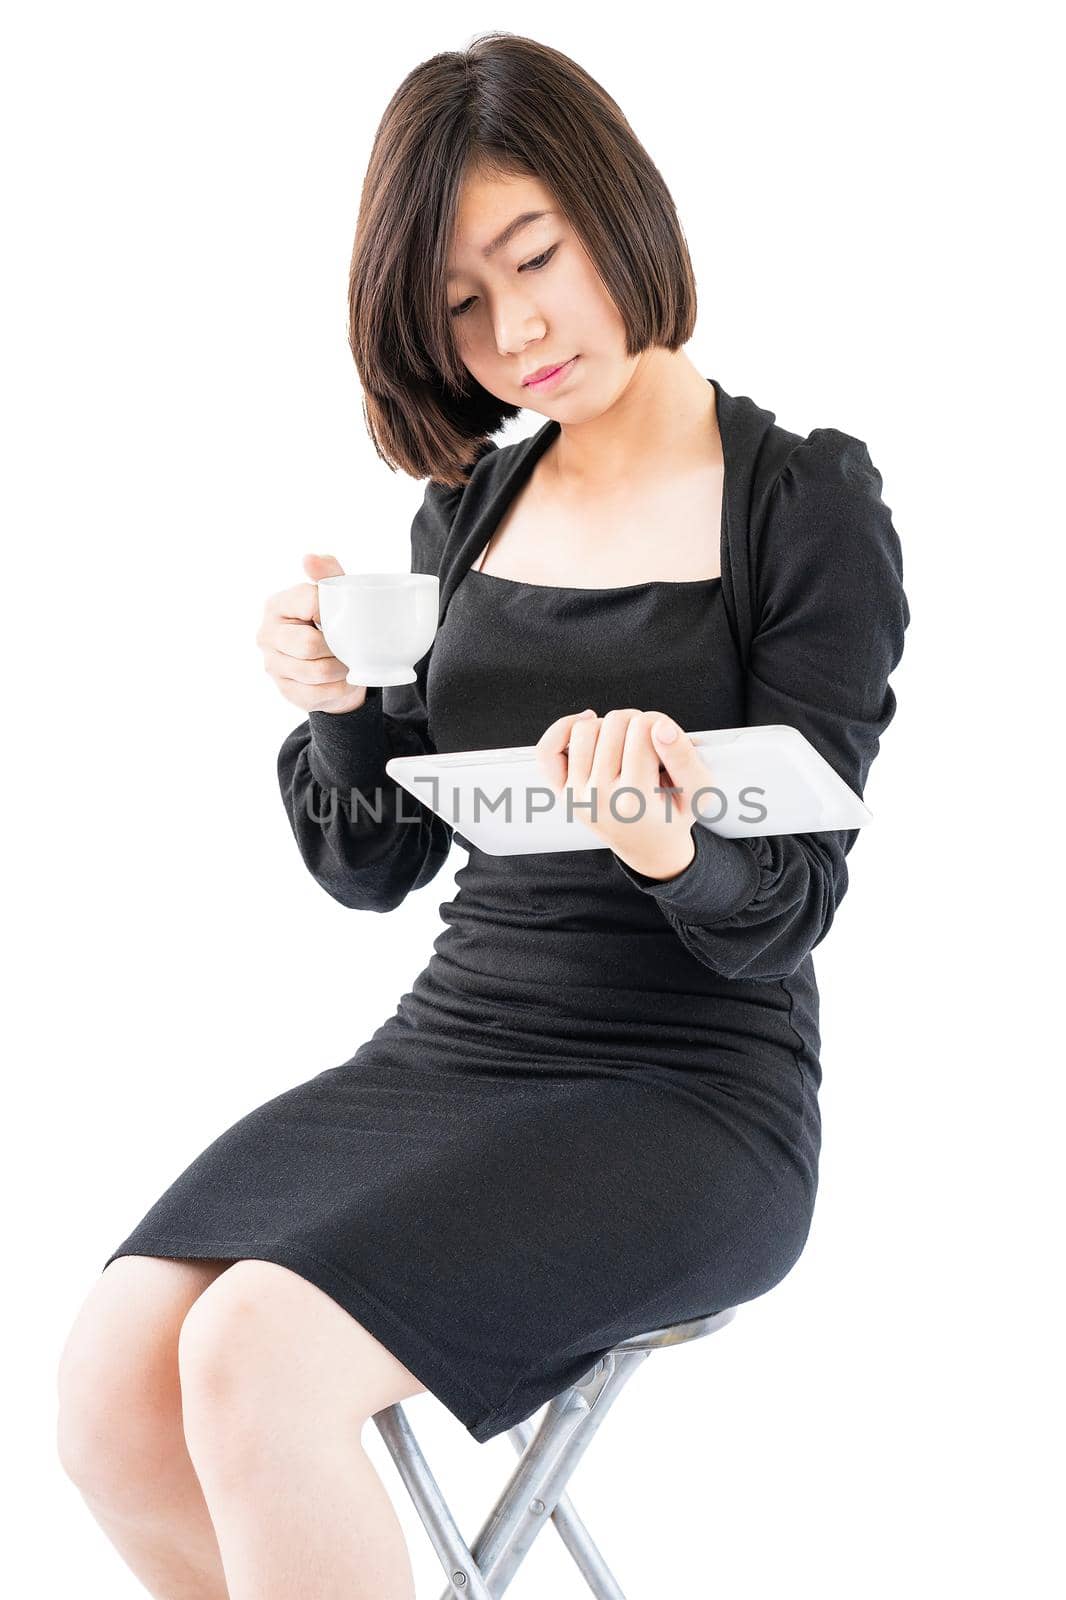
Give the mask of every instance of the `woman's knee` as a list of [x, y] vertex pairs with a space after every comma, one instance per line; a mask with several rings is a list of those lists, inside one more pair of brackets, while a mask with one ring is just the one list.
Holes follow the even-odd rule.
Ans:
[[180, 1469], [183, 1440], [177, 1346], [181, 1323], [197, 1297], [228, 1263], [197, 1263], [133, 1256], [117, 1258], [101, 1275], [84, 1302], [65, 1342], [58, 1369], [57, 1451], [64, 1471], [86, 1495], [114, 1508], [134, 1510], [157, 1496], [169, 1475]]
[[370, 1415], [395, 1401], [423, 1391], [424, 1386], [349, 1313], [321, 1289], [290, 1269], [268, 1262], [247, 1259], [201, 1296], [184, 1320], [179, 1337], [178, 1360], [187, 1438], [195, 1461], [198, 1448], [246, 1457], [265, 1429], [275, 1436], [280, 1429], [323, 1428], [333, 1421], [354, 1438]]

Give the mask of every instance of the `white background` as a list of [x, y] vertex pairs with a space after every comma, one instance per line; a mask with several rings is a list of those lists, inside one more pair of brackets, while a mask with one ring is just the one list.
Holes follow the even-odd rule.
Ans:
[[[836, 426], [868, 442], [901, 538], [912, 621], [894, 687], [900, 704], [865, 792], [876, 819], [850, 856], [851, 890], [816, 960], [823, 1000], [823, 1148], [817, 1213], [805, 1253], [789, 1276], [716, 1337], [653, 1356], [625, 1391], [570, 1487], [626, 1594], [826, 1597], [1050, 1595], [1063, 1581], [1052, 1521], [1061, 1508], [1059, 1372], [1050, 1299], [1061, 1272], [1059, 992], [1060, 829], [1051, 780], [1059, 733], [1062, 564], [1061, 260], [1053, 257], [1057, 75], [1042, 6], [664, 5], [622, 21], [616, 8], [542, 4], [534, 8], [175, 5], [26, 6], [5, 26], [0, 104], [4, 148], [3, 363], [6, 818], [6, 1463], [19, 1525], [4, 1540], [13, 1593], [122, 1599], [143, 1593], [57, 1464], [55, 1370], [68, 1328], [108, 1254], [194, 1155], [253, 1106], [347, 1058], [384, 1018], [426, 960], [462, 849], [432, 884], [388, 917], [348, 912], [318, 888], [300, 863], [274, 775], [277, 746], [302, 717], [265, 676], [255, 636], [266, 596], [301, 579], [304, 551], [334, 552], [346, 566], [401, 566], [423, 484], [389, 473], [368, 441], [346, 337], [346, 277], [361, 177], [384, 104], [414, 64], [496, 26], [529, 33], [575, 57], [616, 98], [672, 188], [692, 252], [701, 300], [692, 360], [796, 431]], [[505, 1435], [479, 1447], [430, 1394], [406, 1407], [463, 1530], [471, 1539], [515, 1458]], [[421, 1596], [440, 1593], [440, 1567], [374, 1427], [365, 1436], [407, 1530]], [[558, 1540], [546, 1531], [513, 1583], [514, 1596], [587, 1592]], [[501, 442], [541, 425], [527, 412]]]

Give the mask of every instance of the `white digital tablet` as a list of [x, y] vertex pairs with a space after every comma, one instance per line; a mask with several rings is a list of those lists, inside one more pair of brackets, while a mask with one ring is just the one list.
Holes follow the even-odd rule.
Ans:
[[[688, 733], [708, 769], [708, 788], [696, 797], [694, 821], [728, 838], [858, 829], [872, 820], [872, 813], [800, 731], [788, 725], [762, 725]], [[545, 780], [532, 745], [388, 759], [386, 774], [451, 825], [467, 841], [488, 854], [505, 855], [609, 848], [581, 819], [590, 813], [575, 807], [568, 812], [568, 794], [557, 794]]]

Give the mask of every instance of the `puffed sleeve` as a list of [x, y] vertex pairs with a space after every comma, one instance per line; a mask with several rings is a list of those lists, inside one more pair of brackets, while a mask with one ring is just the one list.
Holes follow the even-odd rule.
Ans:
[[[818, 428], [791, 450], [771, 490], [754, 544], [755, 622], [746, 686], [746, 725], [789, 724], [802, 732], [860, 798], [881, 737], [895, 714], [896, 698], [887, 680], [901, 659], [910, 613], [903, 585], [901, 545], [881, 493], [882, 481], [864, 443], [835, 429]], [[848, 885], [846, 858], [860, 830], [729, 839], [694, 822], [695, 859], [674, 878], [659, 882], [613, 857], [629, 881], [654, 897], [685, 947], [705, 965], [725, 977], [774, 981], [792, 975], [826, 934]]]
[[[363, 705], [345, 714], [314, 711], [286, 737], [278, 756], [277, 769], [285, 809], [305, 865], [319, 885], [345, 907], [383, 912], [396, 908], [410, 892], [430, 883], [449, 855], [453, 829], [417, 798], [394, 782], [384, 770], [390, 757], [435, 753], [428, 724], [426, 685], [432, 646], [415, 666], [416, 682], [404, 686], [369, 687]], [[441, 557], [464, 487], [447, 487], [430, 480], [411, 528], [411, 571], [439, 575]]]

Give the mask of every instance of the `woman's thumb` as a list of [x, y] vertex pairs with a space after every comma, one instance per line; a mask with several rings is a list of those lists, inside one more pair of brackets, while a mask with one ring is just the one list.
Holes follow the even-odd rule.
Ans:
[[316, 581], [322, 578], [343, 575], [344, 570], [334, 555], [305, 554], [303, 558], [304, 570], [309, 579]]
[[652, 725], [653, 744], [659, 753], [662, 766], [666, 769], [672, 784], [688, 790], [695, 790], [712, 782], [709, 769], [689, 737], [679, 725], [667, 716], [659, 716]]

